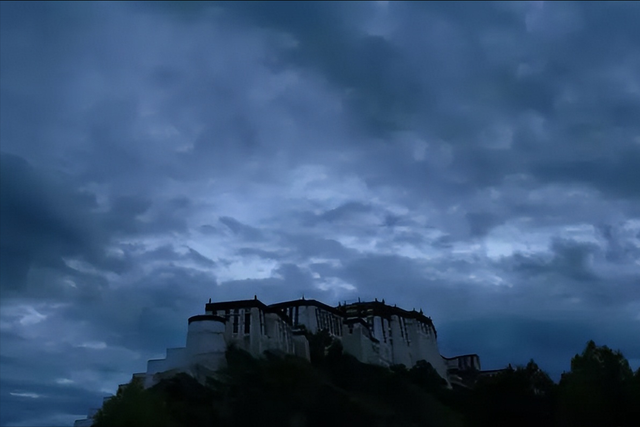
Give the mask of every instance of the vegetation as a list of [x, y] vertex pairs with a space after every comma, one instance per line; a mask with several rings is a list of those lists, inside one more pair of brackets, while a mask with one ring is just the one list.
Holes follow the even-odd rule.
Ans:
[[510, 368], [493, 376], [479, 378], [475, 385], [466, 395], [467, 411], [467, 426], [554, 426], [554, 411], [555, 385], [548, 375], [538, 367], [532, 359], [525, 367]]
[[619, 351], [613, 351], [605, 346], [599, 347], [591, 340], [581, 355], [576, 355], [571, 362], [571, 371], [562, 375], [559, 386], [558, 395], [558, 418], [560, 426], [580, 426], [584, 427], [608, 425], [615, 426], [640, 426], [639, 408], [640, 404], [640, 369], [633, 373], [628, 362]]
[[550, 426], [567, 427], [640, 426], [640, 369], [633, 373], [628, 362], [619, 351], [613, 351], [606, 346], [598, 346], [590, 340], [582, 354], [572, 358], [570, 372], [563, 374], [558, 385], [532, 361], [524, 367], [506, 370], [492, 377], [479, 378], [473, 388], [461, 400], [465, 403], [461, 407], [466, 415], [466, 426]]
[[589, 342], [581, 355], [576, 355], [571, 362], [571, 370], [556, 384], [532, 361], [523, 367], [510, 368], [492, 376], [482, 376], [472, 372], [473, 387], [447, 389], [446, 384], [428, 363], [422, 361], [409, 370], [401, 364], [390, 369], [360, 363], [353, 357], [343, 352], [339, 342], [333, 342], [327, 334], [310, 335], [312, 363], [290, 356], [280, 356], [268, 353], [258, 360], [242, 350], [232, 348], [227, 351], [227, 367], [208, 380], [206, 387], [184, 373], [164, 381], [145, 391], [140, 384], [133, 382], [119, 390], [117, 395], [106, 403], [96, 416], [94, 426], [223, 426], [412, 426], [640, 426], [640, 368], [634, 374], [622, 354]]

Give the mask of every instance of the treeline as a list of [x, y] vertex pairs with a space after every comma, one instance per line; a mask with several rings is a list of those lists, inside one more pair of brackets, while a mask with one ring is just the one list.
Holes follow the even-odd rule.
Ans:
[[94, 427], [142, 426], [205, 426], [209, 427], [242, 426], [437, 426], [556, 426], [563, 427], [640, 426], [640, 368], [634, 374], [622, 354], [590, 341], [582, 353], [572, 359], [570, 372], [564, 374], [557, 385], [532, 361], [524, 367], [511, 368], [488, 377], [469, 371], [463, 379], [474, 385], [468, 388], [458, 387], [449, 390], [430, 364], [423, 362], [409, 369], [401, 365], [390, 369], [361, 363], [342, 351], [341, 345], [322, 333], [310, 337], [311, 363], [296, 357], [270, 354], [258, 359], [241, 350], [230, 348], [227, 353], [227, 366], [203, 385], [184, 373], [168, 379], [147, 390], [135, 381], [120, 389], [115, 397], [106, 402], [95, 418]]
[[479, 378], [474, 387], [459, 394], [463, 409], [467, 415], [467, 425], [472, 426], [548, 426], [571, 427], [640, 426], [640, 369], [633, 373], [628, 362], [620, 352], [612, 350], [605, 346], [599, 347], [591, 340], [582, 353], [572, 358], [570, 372], [563, 373], [557, 385], [532, 361], [525, 366], [506, 370], [492, 377]]

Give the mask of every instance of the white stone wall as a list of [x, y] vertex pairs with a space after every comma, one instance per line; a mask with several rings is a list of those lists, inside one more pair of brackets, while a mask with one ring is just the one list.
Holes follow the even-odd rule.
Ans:
[[308, 332], [314, 334], [322, 330], [327, 330], [332, 336], [341, 337], [344, 332], [343, 320], [342, 316], [337, 315], [330, 311], [323, 309], [311, 304], [307, 305], [300, 305], [287, 308], [285, 312], [291, 319], [294, 324], [303, 325]]
[[366, 363], [375, 358], [373, 342], [370, 338], [368, 329], [363, 325], [359, 323], [354, 323], [350, 325], [345, 325], [344, 335], [341, 340], [344, 351], [352, 355], [357, 359]]
[[[290, 326], [276, 313], [266, 313], [265, 317], [267, 329], [266, 340], [266, 346], [263, 351], [266, 350], [271, 350], [280, 351], [291, 354], [294, 354], [294, 348]], [[259, 356], [262, 354], [260, 353], [255, 356]]]
[[470, 369], [481, 370], [480, 362], [479, 357], [475, 354], [471, 354], [469, 355], [464, 355], [452, 358], [443, 358], [446, 365], [448, 369], [453, 370], [453, 369], [460, 370], [468, 370]]
[[[302, 344], [294, 345], [291, 327], [278, 313], [266, 312], [257, 307], [247, 307], [227, 310], [218, 310], [210, 313], [227, 319], [224, 334], [227, 345], [235, 345], [256, 357], [260, 356], [267, 350], [279, 351], [291, 354], [299, 354], [308, 359], [308, 348]], [[302, 310], [303, 321], [314, 316], [313, 312]]]
[[409, 334], [409, 338], [411, 342], [411, 352], [414, 365], [418, 360], [424, 360], [430, 363], [440, 376], [449, 384], [447, 372], [447, 367], [438, 350], [435, 334], [435, 330], [429, 325], [416, 319], [405, 319], [407, 323], [407, 329]]
[[411, 355], [410, 341], [407, 335], [408, 333], [404, 319], [394, 314], [391, 319], [390, 325], [392, 340], [392, 354], [393, 364], [402, 364], [409, 368], [414, 365], [414, 361]]
[[372, 324], [372, 328], [373, 336], [380, 342], [376, 343], [373, 343], [373, 347], [374, 353], [379, 360], [376, 364], [387, 366], [391, 366], [394, 362], [392, 356], [393, 353], [392, 348], [392, 344], [389, 333], [390, 328], [388, 319], [378, 316], [373, 316], [370, 320]]
[[144, 387], [147, 388], [151, 387], [155, 384], [154, 377], [157, 374], [166, 371], [165, 366], [166, 359], [152, 359], [147, 361], [147, 368], [146, 375], [144, 383]]
[[317, 307], [309, 305], [309, 306], [302, 305], [297, 307], [299, 311], [298, 316], [298, 322], [300, 325], [304, 325], [308, 332], [314, 334], [319, 331], [318, 323], [316, 313]]
[[328, 331], [330, 335], [339, 338], [342, 336], [343, 318], [335, 314], [330, 311], [325, 310], [321, 308], [315, 307], [315, 311], [317, 327], [318, 330], [324, 330]]
[[[187, 372], [197, 377], [217, 370], [225, 364], [225, 353], [229, 345], [234, 344], [256, 357], [261, 356], [265, 350], [274, 350], [310, 359], [309, 342], [304, 335], [294, 335], [291, 326], [277, 313], [265, 311], [257, 306], [224, 310], [206, 311], [206, 315], [215, 315], [227, 321], [195, 317], [189, 324], [185, 348], [168, 348], [164, 359], [148, 360], [146, 372], [133, 376], [143, 380], [144, 388], [151, 387], [162, 378], [180, 372]], [[422, 359], [429, 362], [449, 386], [448, 369], [465, 369], [470, 366], [480, 371], [480, 361], [477, 355], [468, 355], [447, 359], [440, 355], [433, 326], [418, 319], [392, 314], [389, 319], [379, 316], [372, 316], [362, 319], [368, 326], [360, 322], [346, 323], [343, 317], [313, 305], [298, 304], [282, 309], [295, 325], [304, 325], [307, 331], [314, 334], [326, 328], [334, 338], [340, 339], [345, 352], [352, 355], [362, 362], [384, 366], [403, 364], [409, 369]], [[87, 420], [76, 420], [75, 426], [92, 425], [91, 413]]]
[[[252, 307], [250, 310], [250, 323], [249, 327], [250, 333], [250, 347], [249, 352], [253, 355], [260, 355], [263, 351], [263, 337], [266, 331], [264, 312], [257, 307]], [[246, 326], [243, 321], [243, 328], [247, 327]]]
[[[304, 336], [294, 336], [290, 325], [276, 312], [266, 312], [257, 306], [206, 312], [226, 319], [226, 322], [212, 319], [195, 319], [189, 326], [186, 348], [168, 349], [166, 359], [150, 360], [148, 364], [145, 386], [153, 385], [155, 374], [175, 370], [186, 370], [195, 364], [200, 364], [211, 371], [223, 366], [226, 348], [233, 344], [259, 358], [267, 349], [309, 358], [308, 342]], [[386, 366], [402, 364], [411, 369], [420, 359], [429, 362], [440, 375], [448, 381], [447, 371], [460, 361], [446, 361], [439, 352], [433, 327], [429, 323], [396, 314], [387, 317], [370, 315], [362, 320], [370, 326], [357, 322], [348, 325], [344, 323], [344, 318], [314, 305], [300, 304], [284, 308], [283, 312], [299, 325], [304, 325], [308, 332], [315, 333], [326, 328], [334, 338], [341, 339], [344, 350], [362, 362]], [[473, 357], [464, 363], [477, 363]]]
[[225, 323], [217, 320], [195, 320], [190, 323], [188, 328], [186, 348], [186, 356], [189, 366], [199, 364], [211, 370], [216, 370], [224, 364], [227, 345], [225, 338]]
[[310, 352], [309, 343], [307, 339], [304, 335], [295, 335], [292, 337], [294, 349], [294, 354], [299, 357], [301, 357], [307, 360], [310, 360]]
[[[402, 318], [394, 314], [390, 320], [379, 316], [372, 316], [366, 320], [370, 321], [373, 340], [365, 333], [366, 327], [359, 323], [344, 327], [344, 335], [342, 339], [343, 348], [362, 362], [375, 364], [383, 366], [390, 366], [396, 364], [404, 364], [407, 368], [411, 368], [420, 360], [425, 360], [431, 364], [441, 377], [447, 380], [447, 366], [439, 352], [435, 336], [435, 331], [428, 325], [415, 319]], [[348, 332], [351, 327], [353, 332]]]
[[226, 345], [224, 337], [225, 331], [225, 323], [217, 320], [210, 320], [197, 320], [189, 324], [186, 343], [187, 355], [190, 360], [202, 354], [223, 353], [226, 349]]
[[174, 369], [182, 367], [187, 365], [188, 361], [187, 354], [187, 350], [185, 346], [181, 348], [168, 348], [166, 351], [166, 357], [168, 369]]
[[260, 327], [255, 327], [257, 321], [259, 326], [260, 318], [260, 310], [256, 307], [241, 308], [232, 309], [227, 313], [223, 310], [218, 311], [217, 315], [227, 319], [224, 332], [226, 345], [233, 345], [252, 354], [260, 354], [261, 345], [260, 332]]

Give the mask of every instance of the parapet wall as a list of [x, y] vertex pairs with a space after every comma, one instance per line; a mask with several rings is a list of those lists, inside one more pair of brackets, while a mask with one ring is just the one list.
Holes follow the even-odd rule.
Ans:
[[369, 302], [360, 302], [332, 307], [318, 301], [301, 299], [267, 306], [255, 298], [250, 300], [209, 303], [204, 306], [207, 314], [194, 316], [189, 319], [186, 347], [167, 350], [167, 358], [148, 361], [145, 383], [147, 387], [155, 384], [162, 373], [173, 372], [188, 372], [193, 374], [196, 365], [207, 371], [215, 371], [225, 363], [225, 352], [229, 345], [236, 345], [258, 358], [266, 350], [289, 354], [309, 359], [309, 344], [303, 332], [315, 333], [325, 329], [333, 338], [342, 341], [344, 350], [362, 362], [384, 366], [402, 364], [410, 368], [421, 360], [430, 363], [442, 378], [449, 382], [449, 371], [480, 368], [479, 359], [475, 354], [446, 359], [441, 356], [437, 344], [437, 334], [432, 321], [420, 311], [409, 311], [377, 301]]
[[[148, 360], [146, 373], [134, 374], [133, 378], [142, 381], [146, 389], [164, 378], [183, 371], [197, 378], [216, 371], [225, 365], [225, 351], [232, 344], [247, 351], [255, 357], [259, 357], [267, 350], [295, 355], [310, 360], [309, 343], [304, 333], [316, 333], [323, 330], [342, 342], [344, 351], [353, 355], [361, 362], [385, 366], [402, 364], [410, 368], [422, 359], [432, 365], [438, 374], [450, 384], [450, 377], [453, 373], [471, 369], [480, 370], [480, 360], [476, 354], [447, 358], [440, 355], [437, 344], [437, 332], [430, 318], [415, 310], [409, 311], [377, 301], [369, 302], [360, 302], [332, 307], [318, 301], [301, 299], [267, 306], [255, 298], [250, 300], [209, 303], [204, 306], [206, 314], [189, 317], [186, 346], [182, 348], [168, 348], [164, 359]], [[87, 419], [76, 421], [75, 426], [91, 425], [93, 421], [91, 414]]]

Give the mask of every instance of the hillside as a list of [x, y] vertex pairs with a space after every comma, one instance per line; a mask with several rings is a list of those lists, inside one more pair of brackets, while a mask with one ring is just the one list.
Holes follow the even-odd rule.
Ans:
[[[242, 350], [232, 348], [227, 351], [227, 367], [206, 380], [206, 386], [184, 373], [163, 381], [145, 391], [140, 384], [133, 382], [120, 389], [117, 395], [106, 403], [95, 418], [94, 427], [132, 426], [350, 426], [547, 426], [551, 425], [570, 426], [640, 425], [640, 415], [633, 402], [640, 402], [640, 368], [634, 375], [622, 354], [590, 342], [582, 354], [572, 358], [572, 371], [564, 375], [558, 386], [532, 361], [527, 366], [507, 370], [491, 377], [469, 378], [475, 385], [471, 388], [446, 389], [444, 383], [428, 363], [420, 363], [408, 370], [403, 366], [396, 366], [391, 369], [361, 363], [342, 351], [339, 342], [324, 348], [325, 337], [312, 337], [312, 363], [292, 356], [269, 354], [258, 360]], [[587, 398], [590, 406], [580, 405], [580, 399]]]

